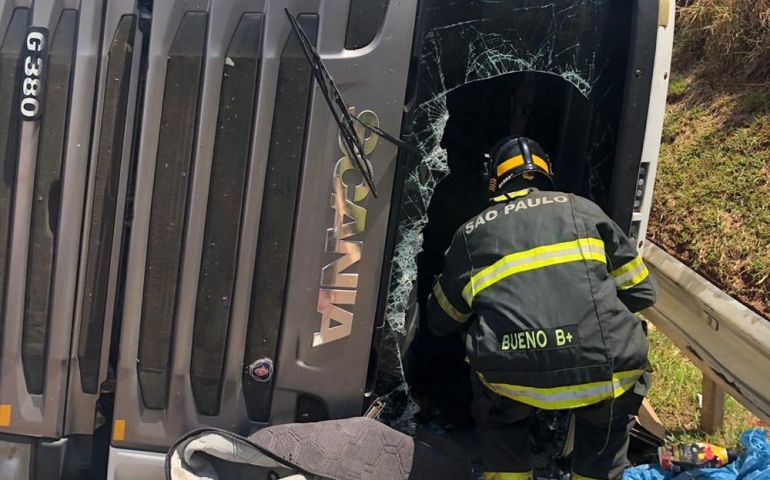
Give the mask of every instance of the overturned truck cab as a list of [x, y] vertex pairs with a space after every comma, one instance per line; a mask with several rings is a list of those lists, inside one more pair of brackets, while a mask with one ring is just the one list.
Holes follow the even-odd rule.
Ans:
[[[0, 0], [0, 313], [0, 477], [17, 479], [58, 478], [163, 478], [163, 452], [181, 435], [205, 425], [247, 434], [266, 425], [359, 416], [375, 396], [385, 395], [392, 423], [407, 426], [415, 410], [404, 393], [432, 374], [429, 362], [403, 369], [410, 343], [420, 341], [420, 305], [453, 232], [481, 206], [478, 156], [501, 136], [520, 133], [539, 141], [551, 154], [559, 188], [595, 200], [640, 243], [644, 238], [657, 159], [673, 37], [673, 2], [590, 0], [523, 1], [509, 0], [366, 0], [273, 2], [264, 0]], [[419, 153], [400, 150], [365, 127], [356, 128], [375, 175], [376, 197], [353, 166], [282, 9], [289, 8], [320, 54], [354, 115], [416, 146]]]
[[402, 366], [392, 352], [402, 352], [412, 338], [403, 375], [379, 380], [387, 384], [407, 380], [413, 400], [425, 397], [420, 407], [437, 408], [448, 422], [462, 425], [470, 422], [468, 372], [461, 340], [433, 338], [424, 324], [425, 303], [433, 281], [443, 268], [443, 256], [456, 229], [488, 205], [481, 174], [481, 159], [501, 137], [519, 135], [535, 139], [551, 155], [557, 190], [574, 193], [595, 201], [641, 246], [644, 239], [659, 148], [673, 37], [673, 7], [667, 2], [516, 2], [484, 1], [456, 3], [435, 0], [420, 3], [402, 133], [420, 146], [421, 156], [402, 153], [399, 160], [397, 176], [390, 224], [392, 257], [387, 295], [381, 303], [386, 324], [379, 359]]

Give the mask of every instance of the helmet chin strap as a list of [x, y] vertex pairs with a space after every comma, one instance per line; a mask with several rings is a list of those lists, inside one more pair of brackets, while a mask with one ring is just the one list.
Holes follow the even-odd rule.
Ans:
[[501, 186], [499, 191], [495, 190], [496, 195], [527, 189], [535, 186], [535, 176], [530, 180], [524, 176], [529, 174], [524, 174], [517, 177], [510, 179], [505, 185]]

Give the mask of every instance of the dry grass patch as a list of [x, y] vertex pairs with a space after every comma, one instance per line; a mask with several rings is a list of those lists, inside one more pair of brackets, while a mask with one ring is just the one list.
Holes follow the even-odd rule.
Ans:
[[680, 0], [678, 3], [677, 18], [680, 40], [677, 44], [676, 59], [682, 65], [691, 65], [698, 62], [712, 78], [732, 82], [738, 79], [744, 81], [766, 81], [770, 76], [770, 0]]

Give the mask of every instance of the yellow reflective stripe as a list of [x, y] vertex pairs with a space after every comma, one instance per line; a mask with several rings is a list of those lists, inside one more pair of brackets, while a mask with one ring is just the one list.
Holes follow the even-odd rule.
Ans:
[[[522, 155], [517, 155], [506, 160], [498, 165], [496, 172], [498, 177], [513, 169], [524, 165], [525, 161]], [[536, 155], [532, 155], [532, 162], [546, 172], [551, 173], [547, 162], [542, 158]]]
[[627, 282], [616, 286], [620, 290], [626, 290], [630, 289], [634, 287], [645, 280], [649, 276], [649, 272], [646, 267], [642, 264], [642, 270], [633, 277]]
[[490, 390], [501, 396], [542, 409], [555, 410], [577, 408], [594, 404], [601, 401], [619, 397], [632, 388], [644, 371], [639, 369], [630, 371], [618, 372], [613, 375], [612, 380], [560, 387], [542, 388], [496, 383], [489, 383], [480, 372], [477, 373], [482, 383]]
[[471, 278], [464, 288], [462, 294], [468, 305], [472, 305], [473, 299], [483, 290], [509, 276], [537, 269], [560, 264], [589, 260], [606, 263], [606, 258], [603, 241], [595, 238], [580, 238], [573, 241], [543, 246], [528, 250], [507, 255], [490, 266], [483, 269]]
[[588, 477], [572, 472], [571, 475], [571, 480], [601, 480], [593, 477]]
[[433, 291], [434, 297], [443, 311], [450, 317], [463, 324], [469, 318], [470, 314], [463, 314], [450, 303], [445, 294], [439, 280], [434, 281]]
[[508, 159], [497, 166], [497, 175], [498, 177], [513, 169], [524, 165], [524, 159], [522, 155], [518, 155]]
[[484, 472], [483, 477], [484, 480], [533, 480], [533, 474], [532, 470], [527, 472]]
[[540, 157], [536, 155], [533, 155], [532, 158], [534, 164], [538, 166], [546, 172], [550, 174], [550, 169], [547, 162]]
[[493, 198], [491, 202], [497, 203], [509, 201], [517, 198], [525, 196], [530, 193], [530, 189], [525, 189], [501, 195]]
[[642, 257], [639, 255], [632, 260], [628, 262], [622, 266], [616, 269], [611, 272], [612, 276], [616, 278], [625, 274], [636, 268], [643, 263]]
[[637, 285], [643, 281], [648, 277], [649, 273], [645, 265], [641, 256], [637, 256], [636, 258], [622, 266], [612, 271], [611, 273], [615, 280], [618, 290], [627, 290]]
[[574, 241], [566, 242], [538, 247], [525, 251], [510, 254], [502, 258], [490, 266], [485, 268], [472, 277], [471, 281], [478, 292], [481, 283], [489, 276], [493, 273], [497, 273], [506, 267], [518, 262], [518, 260], [537, 261], [539, 257], [543, 257], [550, 254], [558, 254], [578, 253], [581, 251], [592, 254], [598, 254], [604, 259], [603, 262], [606, 263], [606, 259], [604, 256], [604, 245], [603, 241], [593, 238], [582, 238]]

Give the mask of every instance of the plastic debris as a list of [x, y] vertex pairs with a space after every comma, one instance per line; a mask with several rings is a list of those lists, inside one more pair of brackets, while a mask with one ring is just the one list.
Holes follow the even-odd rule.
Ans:
[[728, 450], [724, 447], [707, 443], [681, 443], [683, 444], [668, 445], [659, 448], [659, 459], [660, 465], [663, 469], [678, 472], [700, 468], [715, 468], [722, 467], [735, 460], [736, 456], [734, 452]]
[[770, 480], [770, 440], [768, 440], [768, 431], [761, 429], [751, 429], [741, 434], [741, 440], [744, 450], [733, 463], [720, 468], [702, 468], [679, 473], [663, 470], [659, 465], [643, 465], [626, 470], [623, 480]]

